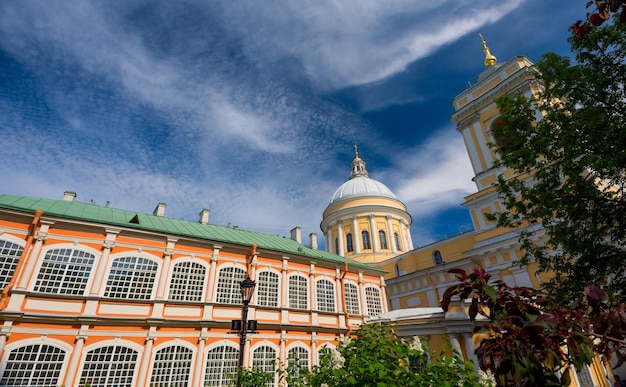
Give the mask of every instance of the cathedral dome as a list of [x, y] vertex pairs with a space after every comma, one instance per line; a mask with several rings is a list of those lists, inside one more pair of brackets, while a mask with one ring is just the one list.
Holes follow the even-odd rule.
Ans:
[[396, 199], [398, 199], [386, 185], [374, 179], [364, 176], [356, 176], [343, 184], [336, 190], [331, 199], [329, 206], [344, 199], [351, 199], [361, 197], [386, 197]]

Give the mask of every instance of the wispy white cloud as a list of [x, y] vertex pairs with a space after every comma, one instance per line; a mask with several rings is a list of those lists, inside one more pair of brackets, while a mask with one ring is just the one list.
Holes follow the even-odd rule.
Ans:
[[[3, 149], [0, 165], [7, 193], [60, 198], [64, 190], [77, 191], [79, 200], [110, 201], [112, 206], [150, 213], [158, 201], [168, 203], [167, 216], [195, 219], [202, 208], [212, 209], [212, 222], [283, 234], [295, 225], [303, 227], [303, 233], [318, 232], [322, 213], [336, 187], [346, 180], [352, 143], [365, 144], [373, 151], [365, 157], [378, 172], [373, 176], [388, 185], [408, 206], [414, 218], [459, 204], [466, 193], [473, 191], [472, 172], [459, 134], [447, 127], [421, 145], [402, 143], [387, 136], [394, 126], [376, 127], [362, 114], [364, 110], [384, 108], [390, 104], [417, 104], [429, 96], [408, 88], [401, 93], [389, 87], [384, 95], [371, 91], [360, 112], [329, 94], [347, 86], [364, 88], [403, 72], [409, 64], [454, 43], [459, 37], [508, 15], [523, 4], [523, 0], [499, 1], [446, 0], [438, 2], [390, 1], [323, 1], [206, 2], [202, 1], [160, 2], [139, 1], [106, 3], [78, 1], [49, 2], [8, 0], [0, 3], [0, 48], [5, 56], [30, 79], [28, 86], [12, 79], [12, 89], [24, 88], [23, 95], [0, 94], [0, 131]], [[449, 112], [449, 105], [433, 113], [446, 122]], [[424, 128], [424, 138], [433, 129]]]
[[464, 196], [476, 191], [476, 186], [471, 180], [473, 173], [463, 141], [461, 137], [451, 125], [442, 129], [426, 141], [415, 148], [402, 153], [402, 156], [394, 160], [396, 165], [400, 166], [403, 178], [399, 178], [395, 191], [399, 198], [405, 202], [410, 209], [410, 213], [417, 217], [432, 214], [444, 208], [460, 205]]

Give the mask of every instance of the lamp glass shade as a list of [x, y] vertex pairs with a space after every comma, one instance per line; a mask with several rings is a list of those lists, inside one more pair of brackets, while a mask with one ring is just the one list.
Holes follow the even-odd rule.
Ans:
[[241, 291], [242, 297], [243, 302], [249, 303], [251, 300], [256, 284], [250, 277], [245, 277], [247, 278], [240, 282]]

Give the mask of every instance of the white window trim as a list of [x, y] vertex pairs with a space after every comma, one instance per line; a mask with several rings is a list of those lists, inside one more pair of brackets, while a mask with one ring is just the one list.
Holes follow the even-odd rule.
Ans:
[[170, 293], [173, 276], [174, 267], [178, 264], [190, 262], [195, 264], [199, 264], [205, 268], [204, 282], [201, 297], [201, 303], [205, 300], [207, 288], [208, 286], [210, 267], [205, 261], [196, 258], [188, 257], [183, 257], [174, 259], [170, 262], [168, 276], [167, 274], [166, 289], [164, 297], [169, 301], [178, 302], [196, 302], [192, 301], [172, 300], [170, 298]]
[[[158, 283], [162, 269], [162, 259], [154, 255], [142, 252], [138, 252], [131, 250], [119, 253], [110, 256], [107, 264], [107, 268], [104, 274], [102, 281], [101, 291], [100, 296], [104, 298], [111, 270], [112, 270], [113, 264], [117, 259], [127, 257], [138, 257], [147, 259], [156, 263], [157, 267], [155, 274], [154, 282], [152, 291], [149, 298], [144, 300], [137, 300], [140, 301], [149, 301], [155, 299], [158, 286]], [[108, 299], [110, 297], [105, 297]]]
[[[45, 256], [49, 251], [59, 249], [64, 249], [79, 250], [94, 255], [94, 260], [90, 274], [83, 293], [83, 297], [88, 294], [92, 286], [94, 280], [94, 276], [102, 255], [101, 251], [99, 251], [89, 246], [78, 243], [77, 244], [71, 243], [58, 243], [60, 244], [47, 245], [43, 248], [41, 250], [38, 257], [31, 257], [28, 259], [36, 259], [36, 265], [32, 276], [29, 280], [29, 284], [28, 288], [30, 292], [36, 292], [34, 291], [38, 276], [41, 270]], [[58, 294], [57, 295], [62, 296], [62, 294]], [[45, 292], [40, 294], [46, 294]]]

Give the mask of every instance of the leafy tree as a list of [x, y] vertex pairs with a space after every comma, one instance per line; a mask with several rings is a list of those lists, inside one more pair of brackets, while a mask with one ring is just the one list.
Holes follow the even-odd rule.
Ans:
[[569, 385], [571, 365], [580, 370], [582, 366], [591, 362], [595, 352], [607, 356], [615, 353], [619, 356], [626, 355], [626, 306], [601, 289], [589, 286], [570, 306], [561, 306], [557, 299], [540, 290], [524, 287], [509, 287], [502, 280], [493, 285], [489, 283], [491, 276], [482, 269], [476, 269], [469, 274], [459, 269], [452, 269], [460, 283], [447, 289], [442, 298], [442, 309], [447, 310], [452, 300], [457, 296], [463, 300], [470, 298], [469, 316], [474, 321], [479, 314], [487, 319], [482, 327], [490, 336], [481, 342], [477, 350], [477, 355], [481, 369], [492, 371], [501, 386], [554, 386]]
[[[500, 144], [491, 144], [500, 156], [499, 164], [512, 169], [518, 174], [513, 178], [499, 177], [496, 188], [509, 211], [492, 216], [500, 226], [524, 226], [531, 220], [539, 220], [544, 228], [527, 228], [520, 239], [525, 253], [521, 263], [538, 262], [541, 271], [554, 273], [554, 277], [546, 287], [563, 301], [575, 299], [587, 286], [596, 285], [618, 295], [626, 288], [626, 134], [626, 61], [626, 23], [616, 22], [590, 28], [584, 39], [574, 34], [569, 41], [576, 60], [553, 53], [544, 54], [536, 66], [541, 89], [538, 98], [528, 100], [523, 96], [505, 96], [496, 100], [501, 113], [499, 124], [494, 127], [494, 137], [500, 140]], [[538, 232], [545, 232], [546, 238], [539, 238]], [[543, 118], [538, 120], [538, 112], [543, 112]]]
[[464, 362], [459, 359], [458, 354], [454, 356], [429, 354], [428, 350], [416, 336], [410, 340], [405, 340], [397, 336], [389, 324], [367, 324], [360, 327], [352, 338], [345, 340], [336, 348], [325, 348], [319, 364], [306, 379], [304, 386], [323, 387], [375, 386], [380, 387], [403, 386], [407, 387], [428, 386], [453, 387], [495, 386], [495, 382], [486, 372], [476, 376], [471, 362]]
[[597, 27], [610, 20], [612, 15], [617, 15], [616, 19], [620, 22], [626, 23], [626, 2], [622, 0], [589, 0], [586, 5], [588, 9], [593, 5], [594, 7], [591, 12], [587, 12], [587, 17], [588, 23], [578, 20], [571, 28], [575, 35], [581, 38], [586, 38], [590, 30], [590, 25]]

